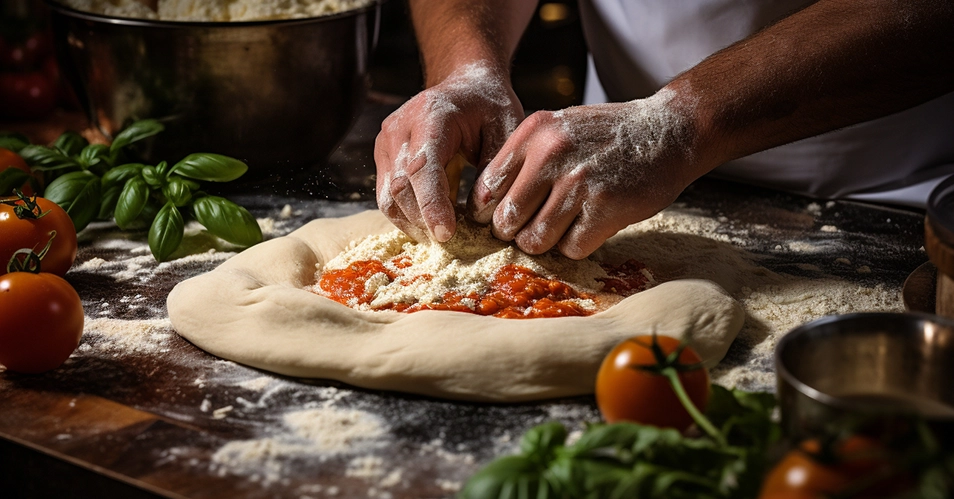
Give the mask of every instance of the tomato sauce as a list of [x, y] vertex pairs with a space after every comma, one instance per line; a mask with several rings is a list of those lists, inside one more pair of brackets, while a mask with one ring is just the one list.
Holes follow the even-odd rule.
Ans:
[[[511, 264], [502, 267], [494, 275], [485, 292], [464, 294], [454, 291], [445, 292], [440, 303], [393, 303], [373, 307], [377, 310], [392, 310], [409, 313], [424, 310], [450, 310], [504, 318], [539, 318], [593, 315], [594, 311], [583, 306], [580, 301], [594, 299], [593, 295], [579, 292], [561, 281], [540, 276], [532, 270], [522, 266]], [[366, 282], [377, 274], [384, 274], [391, 282], [400, 276], [382, 262], [375, 260], [353, 262], [348, 268], [324, 272], [319, 279], [318, 286], [323, 295], [335, 301], [349, 306], [366, 305], [373, 301], [375, 295], [366, 289]], [[601, 279], [609, 292], [626, 296], [645, 289], [649, 280], [643, 272], [646, 266], [631, 260], [622, 265], [614, 267], [604, 266], [609, 277]], [[392, 268], [403, 269], [412, 265], [405, 255], [391, 260]], [[429, 275], [422, 275], [415, 279], [431, 279]]]

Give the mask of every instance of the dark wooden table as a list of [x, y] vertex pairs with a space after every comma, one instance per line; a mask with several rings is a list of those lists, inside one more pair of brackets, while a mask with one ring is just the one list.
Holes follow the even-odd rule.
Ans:
[[[174, 334], [166, 318], [165, 297], [177, 282], [212, 269], [232, 251], [199, 232], [188, 237], [178, 260], [156, 265], [145, 249], [145, 233], [122, 233], [109, 223], [96, 223], [81, 234], [79, 257], [67, 277], [83, 298], [88, 323], [82, 344], [67, 364], [48, 374], [29, 376], [0, 371], [0, 497], [380, 497], [449, 497], [479, 466], [499, 454], [512, 451], [522, 433], [535, 424], [556, 418], [575, 430], [599, 417], [591, 397], [513, 405], [470, 404], [359, 389], [324, 380], [304, 380], [277, 376], [212, 357]], [[717, 219], [771, 270], [797, 274], [800, 270], [776, 250], [794, 237], [807, 241], [838, 240], [842, 258], [868, 262], [872, 272], [860, 274], [850, 267], [829, 269], [829, 273], [853, 282], [899, 290], [906, 277], [925, 260], [921, 213], [839, 201], [807, 215], [810, 199], [705, 178], [688, 188], [679, 201]], [[228, 194], [267, 222], [270, 237], [280, 236], [316, 217], [339, 216], [374, 207], [371, 150], [375, 131], [393, 104], [374, 99], [327, 167], [283, 175], [234, 189]], [[380, 430], [349, 447], [329, 449], [290, 434], [284, 417], [291, 412], [311, 409], [360, 414], [378, 424]], [[771, 369], [769, 359], [754, 359], [747, 351], [733, 347], [725, 362]], [[831, 262], [833, 254], [801, 255], [800, 263]], [[826, 225], [838, 225], [837, 235], [819, 229]], [[769, 232], [745, 230], [755, 226], [773, 228]]]

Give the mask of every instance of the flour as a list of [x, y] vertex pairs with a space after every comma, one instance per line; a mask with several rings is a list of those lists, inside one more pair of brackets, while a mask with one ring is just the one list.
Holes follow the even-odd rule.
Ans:
[[225, 22], [270, 20], [317, 17], [346, 11], [364, 7], [371, 4], [373, 0], [157, 0], [158, 10], [152, 10], [141, 0], [58, 0], [66, 5], [79, 10], [108, 16], [173, 21]]
[[169, 342], [176, 336], [168, 319], [161, 319], [136, 321], [86, 317], [84, 328], [85, 339], [78, 348], [78, 352], [86, 354], [95, 351], [112, 357], [137, 354], [161, 354], [169, 351]]
[[[356, 301], [350, 305], [358, 309], [371, 310], [393, 303], [440, 303], [447, 292], [454, 291], [463, 295], [484, 293], [489, 287], [489, 280], [502, 266], [514, 264], [529, 268], [541, 276], [566, 282], [578, 291], [597, 295], [609, 305], [618, 301], [620, 297], [607, 293], [599, 293], [604, 285], [596, 279], [607, 277], [606, 271], [594, 260], [574, 261], [554, 253], [537, 256], [527, 255], [512, 245], [494, 238], [489, 227], [481, 227], [460, 217], [454, 237], [445, 244], [430, 242], [417, 243], [400, 231], [369, 237], [359, 242], [353, 242], [351, 247], [325, 264], [318, 274], [331, 270], [342, 269], [357, 261], [370, 260], [381, 260], [390, 271], [403, 274], [391, 281], [385, 273], [377, 274], [367, 281], [365, 290], [375, 295], [370, 304], [359, 305]], [[401, 269], [390, 260], [399, 255], [406, 256], [411, 265]], [[589, 300], [582, 300], [580, 304], [591, 309], [597, 305]], [[322, 290], [316, 286], [309, 289], [322, 295]], [[472, 309], [477, 305], [468, 302]]]
[[276, 435], [265, 438], [229, 442], [216, 451], [212, 458], [212, 469], [220, 476], [231, 474], [246, 476], [250, 479], [267, 485], [279, 481], [285, 473], [285, 466], [297, 459], [305, 459], [317, 456], [329, 457], [341, 454], [355, 454], [372, 449], [384, 443], [383, 437], [389, 432], [386, 424], [377, 416], [360, 410], [324, 407], [308, 409], [286, 413], [282, 419], [283, 426]]
[[[652, 218], [624, 229], [619, 236], [611, 239], [592, 257], [612, 263], [624, 258], [637, 258], [651, 268], [660, 281], [684, 278], [701, 278], [715, 281], [741, 302], [746, 311], [746, 319], [727, 360], [711, 370], [713, 381], [726, 386], [755, 390], [774, 391], [775, 375], [771, 362], [773, 349], [781, 336], [800, 325], [827, 315], [871, 311], [901, 312], [903, 307], [899, 292], [880, 285], [865, 286], [824, 274], [816, 265], [797, 261], [797, 254], [814, 255], [848, 251], [839, 241], [791, 241], [788, 246], [796, 251], [785, 256], [797, 268], [817, 273], [813, 278], [773, 272], [761, 265], [762, 258], [741, 248], [727, 231], [726, 225], [709, 216], [707, 212], [677, 204]], [[843, 256], [833, 259], [836, 265], [851, 265], [851, 261]], [[766, 364], [752, 365], [744, 359], [762, 359]], [[733, 352], [744, 358], [732, 358]]]

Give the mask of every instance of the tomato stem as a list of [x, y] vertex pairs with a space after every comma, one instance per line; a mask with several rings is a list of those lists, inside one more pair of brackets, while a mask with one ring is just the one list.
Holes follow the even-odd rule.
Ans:
[[714, 426], [702, 412], [696, 407], [687, 394], [679, 377], [678, 371], [672, 367], [666, 367], [660, 371], [669, 381], [677, 397], [690, 415], [696, 424], [720, 445], [724, 447], [727, 443], [724, 436]]

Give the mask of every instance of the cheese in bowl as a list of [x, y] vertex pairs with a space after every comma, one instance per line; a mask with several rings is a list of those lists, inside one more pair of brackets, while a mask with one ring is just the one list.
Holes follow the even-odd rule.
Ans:
[[375, 0], [160, 0], [151, 2], [143, 0], [60, 0], [60, 3], [80, 11], [115, 17], [187, 22], [234, 22], [308, 18], [334, 14], [365, 7], [371, 4]]

